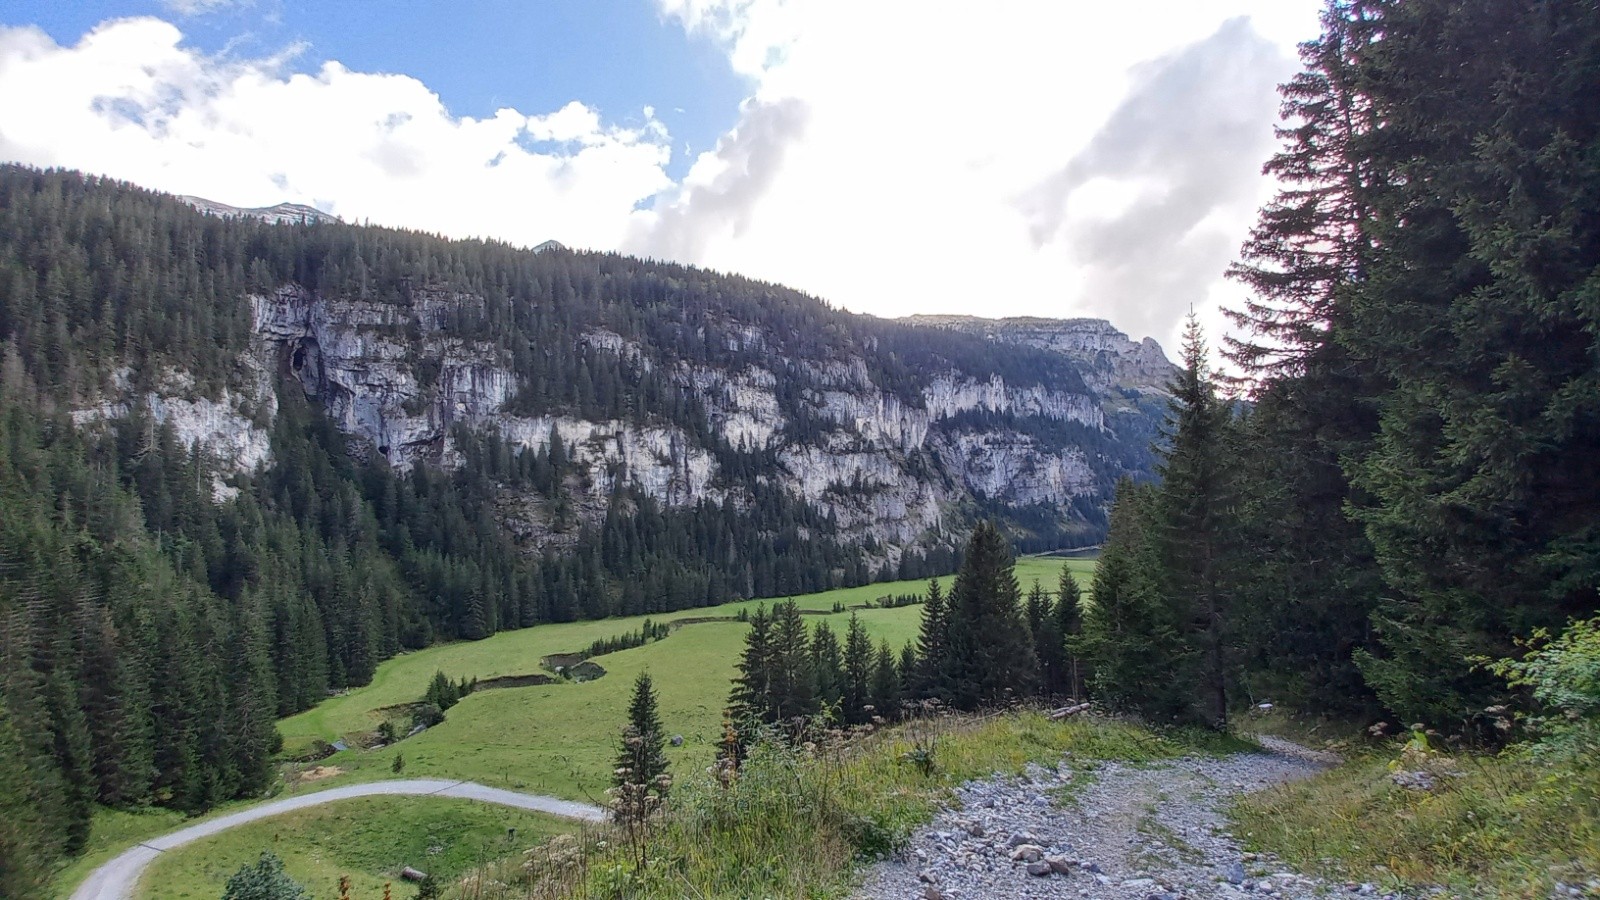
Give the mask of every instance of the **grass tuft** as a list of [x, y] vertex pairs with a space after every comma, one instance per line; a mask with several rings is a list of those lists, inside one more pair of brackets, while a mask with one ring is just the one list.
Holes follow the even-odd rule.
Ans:
[[1334, 878], [1375, 882], [1390, 887], [1439, 886], [1461, 896], [1547, 897], [1558, 880], [1581, 885], [1600, 875], [1600, 767], [1590, 757], [1540, 758], [1522, 749], [1491, 757], [1435, 758], [1428, 767], [1439, 774], [1432, 792], [1402, 787], [1392, 781], [1395, 765], [1389, 753], [1366, 753], [1318, 777], [1243, 797], [1232, 810], [1237, 832], [1256, 850], [1273, 852], [1297, 867]]

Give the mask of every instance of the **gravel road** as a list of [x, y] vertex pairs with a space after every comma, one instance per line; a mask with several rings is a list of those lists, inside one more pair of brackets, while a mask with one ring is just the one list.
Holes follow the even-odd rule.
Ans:
[[125, 900], [132, 897], [136, 885], [144, 870], [162, 853], [243, 824], [301, 809], [352, 798], [379, 795], [435, 796], [474, 800], [580, 820], [599, 821], [605, 818], [605, 811], [595, 806], [545, 796], [525, 794], [470, 782], [427, 779], [413, 779], [369, 783], [329, 789], [273, 801], [193, 825], [150, 840], [132, 848], [96, 869], [72, 894], [72, 900]]
[[[1265, 738], [1264, 751], [1220, 758], [1192, 757], [1146, 766], [1106, 763], [1095, 769], [1084, 786], [1071, 783], [1086, 778], [1066, 761], [1054, 769], [1032, 766], [1023, 777], [998, 777], [970, 783], [958, 790], [959, 807], [941, 813], [930, 826], [916, 832], [906, 853], [870, 869], [857, 900], [973, 900], [1019, 898], [1094, 898], [1098, 900], [1211, 900], [1217, 898], [1289, 898], [1383, 896], [1373, 885], [1329, 883], [1291, 872], [1274, 859], [1244, 853], [1228, 831], [1223, 810], [1232, 796], [1313, 775], [1329, 762], [1328, 758], [1284, 741]], [[1063, 788], [1071, 787], [1073, 800], [1062, 804]]]

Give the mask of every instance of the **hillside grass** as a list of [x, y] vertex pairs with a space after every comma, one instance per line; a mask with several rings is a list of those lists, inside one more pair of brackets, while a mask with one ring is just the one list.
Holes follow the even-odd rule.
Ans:
[[822, 897], [848, 895], [861, 861], [883, 856], [906, 844], [913, 830], [953, 800], [953, 788], [970, 779], [1023, 773], [1029, 762], [1053, 767], [1064, 757], [1082, 774], [1104, 759], [1144, 762], [1196, 753], [1232, 752], [1250, 745], [1204, 732], [1161, 734], [1128, 723], [1099, 719], [1052, 721], [1036, 710], [983, 717], [944, 717], [907, 723], [839, 745], [791, 749], [771, 742], [758, 745], [729, 787], [700, 771], [681, 771], [669, 806], [641, 842], [614, 828], [603, 845], [592, 840], [580, 864], [542, 864], [535, 853], [535, 874], [530, 878], [519, 854], [488, 868], [461, 896], [481, 900], [512, 898]]
[[214, 900], [222, 895], [228, 878], [241, 867], [255, 862], [265, 850], [282, 857], [287, 873], [319, 899], [337, 897], [340, 876], [350, 876], [353, 897], [374, 900], [382, 897], [385, 882], [393, 883], [393, 897], [411, 897], [416, 890], [400, 881], [400, 868], [409, 865], [440, 877], [447, 884], [466, 871], [517, 848], [525, 848], [557, 834], [578, 830], [578, 824], [550, 816], [460, 799], [409, 797], [371, 797], [346, 800], [245, 825], [163, 854], [145, 873], [135, 895], [140, 900]]
[[[1295, 867], [1335, 879], [1374, 883], [1390, 889], [1440, 887], [1453, 896], [1547, 898], [1558, 881], [1587, 886], [1588, 896], [1600, 895], [1600, 836], [1600, 761], [1588, 756], [1537, 756], [1524, 746], [1496, 755], [1412, 755], [1396, 747], [1357, 746], [1342, 764], [1312, 779], [1242, 797], [1231, 811], [1238, 833], [1253, 850], [1273, 852]], [[1438, 786], [1430, 792], [1398, 786], [1390, 778], [1396, 768], [1434, 772]]]
[[[451, 778], [593, 802], [602, 800], [634, 676], [647, 668], [656, 682], [664, 728], [685, 738], [682, 747], [667, 750], [677, 772], [708, 766], [747, 625], [731, 621], [698, 623], [675, 629], [665, 640], [594, 658], [609, 674], [595, 681], [480, 691], [463, 699], [439, 726], [380, 751], [346, 750], [318, 763], [338, 773], [306, 784], [291, 781], [286, 792], [318, 790], [339, 784], [399, 777]], [[637, 630], [646, 618], [661, 621], [732, 616], [786, 598], [768, 598], [665, 614], [547, 625], [501, 633], [480, 641], [451, 643], [400, 655], [381, 664], [371, 682], [278, 723], [290, 757], [321, 741], [373, 732], [384, 717], [383, 708], [417, 701], [437, 670], [455, 679], [539, 673], [541, 656], [582, 650], [593, 641]], [[132, 845], [188, 824], [180, 814], [164, 810], [136, 812], [102, 809], [96, 812], [88, 850], [57, 875], [54, 894], [63, 898], [96, 867]], [[924, 592], [926, 580], [874, 584], [794, 597], [800, 608], [828, 612], [836, 603], [848, 607], [868, 604], [883, 596]], [[855, 610], [874, 639], [887, 638], [896, 651], [918, 633], [921, 606]], [[1035, 579], [1053, 591], [1062, 565], [1070, 567], [1086, 591], [1093, 572], [1093, 559], [1019, 558], [1016, 571], [1024, 593]], [[807, 616], [808, 623], [826, 621], [842, 635], [849, 612]], [[400, 777], [391, 770], [396, 753], [406, 762]], [[232, 803], [207, 815], [218, 815], [249, 803]], [[954, 576], [939, 579], [947, 590]]]
[[[684, 737], [683, 747], [668, 749], [674, 764], [706, 765], [721, 731], [722, 715], [748, 625], [738, 621], [712, 621], [683, 625], [663, 640], [594, 658], [608, 673], [595, 681], [479, 691], [463, 699], [439, 726], [380, 751], [346, 750], [319, 763], [342, 772], [316, 786], [393, 777], [390, 768], [394, 753], [404, 754], [406, 777], [455, 778], [597, 803], [608, 783], [617, 734], [635, 675], [650, 670], [659, 693], [661, 717], [668, 733]], [[381, 665], [372, 683], [279, 723], [290, 752], [315, 740], [329, 741], [372, 731], [383, 718], [383, 708], [416, 701], [437, 670], [453, 678], [480, 678], [537, 673], [541, 656], [581, 650], [594, 640], [637, 630], [647, 617], [657, 621], [736, 616], [773, 600], [752, 600], [670, 614], [544, 625], [403, 655]], [[809, 625], [826, 620], [840, 635], [853, 611], [874, 640], [887, 639], [896, 652], [919, 632], [921, 606], [848, 610], [885, 596], [923, 592], [926, 581], [908, 581], [877, 584], [794, 597], [801, 609], [827, 612], [840, 603], [845, 612], [806, 616]], [[1094, 561], [1029, 557], [1018, 561], [1018, 576], [1025, 592], [1035, 578], [1052, 588], [1065, 564], [1086, 582]]]

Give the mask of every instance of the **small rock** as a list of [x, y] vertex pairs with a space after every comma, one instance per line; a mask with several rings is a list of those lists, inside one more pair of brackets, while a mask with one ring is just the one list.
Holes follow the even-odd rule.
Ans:
[[1152, 879], [1146, 878], [1136, 878], [1123, 881], [1122, 887], [1133, 890], [1142, 890], [1156, 887], [1157, 883]]
[[1058, 856], [1045, 857], [1045, 860], [1057, 874], [1066, 875], [1070, 874], [1074, 868], [1073, 863], [1064, 857]]
[[1043, 877], [1050, 875], [1055, 871], [1050, 863], [1041, 860], [1028, 863], [1026, 870], [1030, 876]]
[[1007, 847], [1013, 849], [1024, 844], [1040, 844], [1044, 842], [1027, 831], [1022, 831], [1012, 835], [1007, 842]]
[[1036, 862], [1041, 859], [1043, 855], [1043, 848], [1035, 844], [1023, 844], [1015, 847], [1009, 857], [1014, 861]]
[[923, 890], [923, 900], [946, 900], [946, 895], [937, 888], [932, 885], [926, 885]]
[[1079, 863], [1080, 869], [1090, 874], [1096, 875], [1100, 875], [1104, 872], [1095, 862], [1089, 861]]
[[938, 883], [938, 877], [930, 870], [923, 870], [919, 873], [918, 877], [921, 882], [932, 885]]
[[1229, 865], [1224, 872], [1224, 877], [1228, 883], [1235, 885], [1239, 885], [1244, 882], [1246, 875], [1243, 864], [1236, 862]]
[[968, 825], [966, 830], [972, 837], [983, 837], [985, 833], [984, 827], [979, 823], [974, 822]]

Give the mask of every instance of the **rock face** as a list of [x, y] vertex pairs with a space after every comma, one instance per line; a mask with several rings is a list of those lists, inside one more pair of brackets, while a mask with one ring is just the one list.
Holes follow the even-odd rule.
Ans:
[[1137, 343], [1105, 320], [1084, 318], [1060, 320], [1028, 317], [993, 319], [965, 316], [929, 316], [910, 316], [906, 321], [918, 326], [942, 328], [975, 334], [997, 342], [1030, 346], [1059, 353], [1079, 364], [1079, 371], [1091, 389], [1103, 393], [1118, 388], [1147, 393], [1164, 393], [1175, 368], [1156, 341], [1148, 337]]
[[[845, 357], [797, 358], [774, 349], [782, 342], [759, 323], [728, 323], [741, 363], [724, 366], [679, 360], [604, 328], [588, 327], [575, 343], [668, 378], [695, 406], [706, 427], [653, 415], [595, 421], [564, 413], [517, 414], [521, 383], [505, 347], [461, 337], [451, 323], [482, 314], [483, 298], [451, 289], [415, 289], [398, 302], [321, 296], [295, 284], [248, 298], [254, 335], [231, 386], [214, 397], [199, 396], [177, 371], [158, 390], [136, 397], [116, 385], [102, 404], [78, 411], [80, 422], [119, 415], [141, 402], [186, 443], [206, 445], [225, 470], [249, 474], [269, 463], [276, 376], [285, 374], [318, 401], [361, 453], [380, 455], [401, 472], [420, 465], [448, 468], [464, 464], [454, 442], [457, 428], [494, 429], [514, 446], [538, 452], [557, 438], [580, 473], [573, 483], [579, 516], [595, 521], [618, 488], [635, 488], [671, 509], [702, 502], [751, 503], [762, 485], [776, 485], [835, 525], [842, 540], [868, 547], [875, 562], [895, 564], [905, 548], [945, 543], [973, 516], [1031, 510], [1059, 521], [1076, 516], [1062, 532], [1092, 543], [1102, 523], [1081, 511], [1105, 507], [1114, 479], [1128, 470], [1107, 412], [1126, 409], [1128, 396], [1155, 391], [1171, 367], [1152, 340], [1137, 345], [1103, 321], [919, 319], [917, 325], [977, 332], [995, 342], [1021, 344], [1059, 354], [1059, 367], [1083, 376], [1020, 384], [974, 366], [916, 373], [913, 383], [884, 384], [870, 344]], [[511, 497], [500, 504], [503, 521], [536, 547], [553, 540], [536, 499]], [[762, 469], [734, 474], [724, 470], [730, 452], [762, 458]]]

